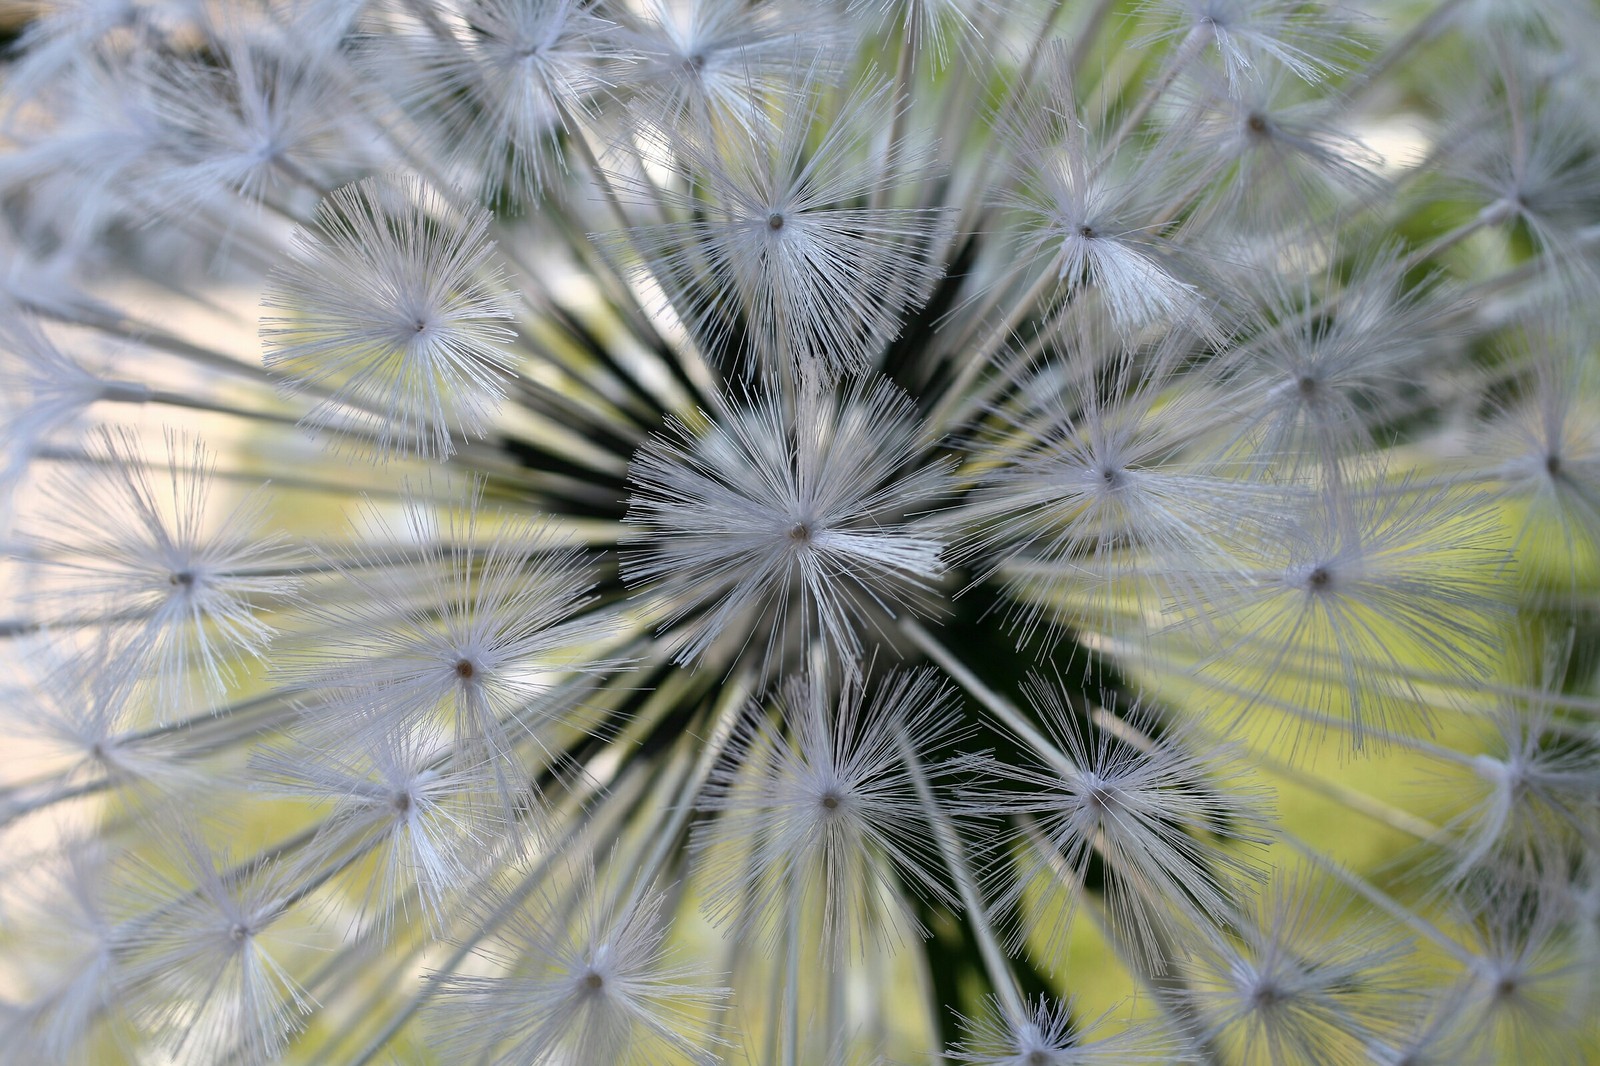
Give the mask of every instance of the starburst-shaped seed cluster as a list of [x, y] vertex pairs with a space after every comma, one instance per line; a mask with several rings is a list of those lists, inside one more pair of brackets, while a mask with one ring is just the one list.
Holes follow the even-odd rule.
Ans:
[[1586, 0], [43, 0], [0, 9], [0, 1030], [0, 1064], [703, 1066], [1533, 1064], [1600, 1060], [1600, 118], [1600, 13]]

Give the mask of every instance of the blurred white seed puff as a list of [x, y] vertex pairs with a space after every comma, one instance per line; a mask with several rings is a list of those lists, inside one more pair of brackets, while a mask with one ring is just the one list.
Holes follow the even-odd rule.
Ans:
[[1119, 1066], [1126, 1063], [1168, 1063], [1188, 1061], [1191, 1050], [1181, 1038], [1150, 1025], [1132, 1025], [1118, 1031], [1104, 1032], [1112, 1012], [1088, 1020], [1076, 1012], [1073, 1000], [1058, 1001], [1040, 997], [1024, 1003], [1026, 1013], [1013, 1017], [994, 996], [989, 998], [988, 1013], [962, 1022], [966, 1038], [946, 1052], [954, 1061], [972, 1066]]
[[143, 401], [153, 395], [152, 387], [137, 381], [121, 380], [90, 368], [83, 359], [61, 348], [33, 319], [17, 314], [8, 316], [0, 328], [0, 436], [0, 518], [9, 517], [10, 496], [36, 450], [44, 445], [56, 431], [73, 426], [94, 402], [105, 400]]
[[682, 137], [701, 137], [722, 122], [770, 126], [769, 105], [788, 100], [792, 88], [809, 77], [832, 81], [841, 76], [850, 36], [827, 9], [799, 0], [786, 0], [750, 5], [741, 0], [646, 0], [641, 11], [619, 10], [619, 29], [629, 62], [622, 68], [621, 87], [634, 91], [633, 102], [651, 124]]
[[1514, 342], [1511, 357], [1531, 364], [1532, 379], [1527, 393], [1496, 403], [1493, 417], [1462, 442], [1461, 466], [1470, 474], [1487, 478], [1484, 486], [1506, 502], [1519, 519], [1514, 542], [1523, 565], [1518, 576], [1526, 587], [1558, 597], [1573, 592], [1583, 583], [1579, 576], [1600, 560], [1600, 373], [1587, 342], [1557, 339], [1536, 328], [1531, 335]]
[[1142, 6], [1157, 14], [1166, 25], [1138, 42], [1145, 45], [1162, 40], [1173, 40], [1178, 58], [1192, 60], [1197, 57], [1219, 64], [1230, 85], [1236, 88], [1281, 69], [1309, 82], [1317, 82], [1340, 70], [1348, 59], [1355, 36], [1350, 13], [1332, 5], [1305, 5], [1292, 0], [1143, 0]]
[[546, 523], [523, 516], [488, 511], [475, 491], [462, 496], [458, 506], [409, 497], [395, 516], [371, 504], [357, 529], [359, 547], [327, 556], [334, 584], [306, 605], [306, 618], [317, 627], [311, 645], [290, 649], [281, 660], [288, 678], [319, 690], [327, 704], [318, 713], [342, 723], [350, 737], [402, 736], [416, 729], [452, 737], [467, 762], [485, 763], [508, 796], [527, 784], [517, 779], [515, 751], [525, 743], [538, 744], [553, 705], [549, 697], [555, 673], [607, 669], [612, 664], [594, 650], [614, 629], [607, 617], [583, 612], [593, 580], [587, 556]]
[[1207, 379], [1188, 373], [1183, 362], [1188, 346], [1178, 332], [1149, 351], [1127, 346], [1092, 318], [1072, 314], [1044, 345], [1038, 364], [1019, 376], [1018, 393], [994, 409], [967, 441], [973, 485], [966, 498], [941, 517], [966, 535], [953, 557], [972, 568], [978, 581], [1003, 580], [1017, 602], [1010, 612], [1024, 638], [1041, 622], [1104, 627], [1119, 613], [1202, 610], [1212, 599], [1216, 574], [1253, 548], [1252, 537], [1269, 536], [1275, 517], [1295, 495], [1294, 490], [1239, 476], [1242, 463], [1222, 446], [1233, 413]]
[[1537, 690], [1526, 700], [1507, 700], [1480, 724], [1484, 751], [1469, 758], [1466, 779], [1454, 774], [1443, 783], [1465, 808], [1449, 825], [1449, 845], [1427, 871], [1451, 888], [1487, 878], [1521, 887], [1569, 885], [1582, 874], [1581, 856], [1600, 850], [1600, 754], [1589, 739], [1567, 725], [1559, 694]]
[[1354, 210], [1363, 196], [1381, 195], [1382, 187], [1375, 175], [1381, 160], [1346, 128], [1342, 101], [1306, 84], [1280, 68], [1257, 79], [1229, 86], [1207, 73], [1181, 80], [1173, 88], [1174, 123], [1183, 131], [1170, 166], [1178, 173], [1193, 173], [1189, 180], [1204, 186], [1205, 211], [1221, 212], [1247, 239], [1252, 232], [1294, 232], [1306, 218], [1324, 217], [1341, 210]]
[[[1594, 1058], [1600, 936], [1600, 775], [1592, 625], [1600, 563], [1600, 375], [1595, 346], [1600, 15], [1591, 0], [1415, 0], [1364, 41], [1356, 14], [1310, 0], [47, 0], [0, 19], [19, 38], [0, 71], [0, 587], [0, 886], [0, 1062], [226, 1066], [423, 1059], [493, 1066], [860, 1066], [944, 1060], [975, 1066], [1076, 1066], [1203, 1061], [1221, 1066], [1472, 1066]], [[1290, 845], [1339, 892], [1267, 861]], [[1403, 791], [1417, 773], [1445, 782], [1438, 804]], [[1463, 107], [1436, 103], [1446, 69]]]
[[100, 1017], [109, 1018], [116, 1046], [125, 1051], [132, 1047], [128, 1017], [119, 1007], [117, 907], [111, 898], [110, 861], [104, 849], [93, 841], [76, 841], [49, 860], [32, 862], [30, 870], [12, 880], [17, 896], [8, 903], [8, 920], [24, 924], [35, 934], [13, 950], [28, 962], [26, 983], [12, 991], [0, 1022], [0, 1036], [8, 1053], [23, 1061], [59, 1063], [63, 1066], [94, 1066], [81, 1039]]
[[1492, 660], [1505, 605], [1506, 560], [1494, 537], [1494, 516], [1471, 489], [1426, 487], [1398, 479], [1379, 490], [1320, 493], [1301, 505], [1295, 522], [1267, 543], [1257, 571], [1221, 583], [1203, 638], [1203, 674], [1235, 687], [1243, 695], [1282, 700], [1302, 710], [1299, 723], [1286, 722], [1294, 730], [1343, 728], [1354, 746], [1428, 728], [1425, 706], [1417, 696], [1429, 675], [1453, 679], [1481, 678]]
[[1407, 964], [1412, 945], [1384, 916], [1353, 916], [1349, 899], [1332, 886], [1312, 883], [1304, 875], [1281, 873], [1242, 908], [1235, 934], [1222, 933], [1198, 943], [1184, 970], [1200, 1027], [1199, 1039], [1236, 1061], [1309, 1066], [1322, 1063], [1354, 1066], [1368, 1062], [1371, 1047], [1391, 1043], [1416, 1023], [1418, 973]]
[[[1379, 247], [1341, 256], [1338, 249], [1327, 249], [1324, 267], [1256, 273], [1241, 279], [1239, 295], [1246, 303], [1246, 331], [1217, 363], [1218, 378], [1228, 394], [1234, 442], [1263, 457], [1262, 472], [1293, 483], [1347, 477], [1343, 468], [1371, 439], [1374, 426], [1411, 416], [1420, 394], [1417, 384], [1435, 344], [1450, 336], [1448, 313], [1453, 308], [1449, 292], [1431, 284], [1408, 285], [1402, 275], [1403, 258], [1396, 248]], [[1341, 282], [1336, 273], [1348, 257], [1350, 278]], [[1319, 300], [1333, 312], [1311, 313]]]
[[1020, 0], [849, 0], [848, 11], [864, 20], [874, 33], [884, 33], [900, 38], [914, 54], [931, 54], [941, 68], [952, 60], [952, 45], [972, 58], [981, 51], [985, 31], [997, 33], [1008, 14], [1021, 6]]
[[403, 178], [370, 178], [338, 190], [322, 203], [315, 227], [297, 232], [295, 255], [273, 272], [263, 304], [279, 314], [262, 317], [261, 333], [266, 367], [288, 374], [288, 389], [320, 396], [308, 417], [309, 424], [347, 420], [368, 434], [381, 456], [409, 453], [443, 459], [456, 450], [454, 435], [480, 437], [488, 430], [516, 364], [507, 346], [517, 334], [507, 325], [518, 305], [495, 261], [489, 211], [475, 207], [461, 210], [420, 180]]
[[482, 192], [491, 199], [502, 194], [517, 203], [537, 202], [545, 188], [557, 183], [565, 165], [559, 134], [567, 129], [569, 116], [587, 110], [587, 97], [606, 87], [605, 64], [611, 56], [604, 40], [616, 27], [579, 0], [473, 0], [445, 9], [388, 0], [374, 7], [395, 19], [399, 34], [375, 33], [364, 61], [373, 78], [420, 120], [424, 140], [448, 170], [467, 169], [479, 175]]
[[326, 54], [299, 51], [287, 42], [227, 34], [219, 43], [220, 54], [207, 60], [176, 58], [168, 69], [151, 72], [151, 107], [163, 128], [163, 147], [170, 158], [166, 184], [168, 214], [191, 210], [195, 202], [232, 190], [245, 202], [259, 205], [269, 190], [317, 184], [330, 164], [347, 174], [362, 153], [354, 149], [364, 133], [346, 97], [350, 87], [332, 75]]
[[300, 925], [304, 916], [291, 913], [294, 902], [304, 894], [308, 870], [287, 859], [245, 863], [205, 843], [190, 825], [167, 835], [163, 867], [144, 859], [128, 861], [124, 904], [133, 915], [119, 930], [116, 947], [120, 977], [132, 999], [137, 1023], [153, 1032], [175, 1061], [196, 1066], [234, 1059], [253, 1066], [275, 1062], [314, 1003], [279, 958], [293, 949], [295, 937], [279, 924]]
[[496, 971], [487, 975], [445, 974], [430, 1008], [435, 1027], [452, 1053], [499, 1066], [558, 1066], [578, 1062], [606, 1063], [610, 1066], [646, 1066], [681, 1059], [704, 1066], [717, 1063], [711, 1017], [728, 993], [694, 965], [676, 959], [666, 940], [665, 895], [649, 891], [618, 899], [616, 886], [597, 884], [593, 868], [579, 868], [564, 891], [552, 887], [518, 896], [518, 889], [490, 891], [477, 906], [490, 934], [476, 950]]
[[233, 680], [242, 661], [260, 657], [275, 633], [266, 611], [291, 593], [297, 582], [285, 569], [295, 561], [284, 536], [266, 531], [264, 489], [247, 495], [227, 510], [213, 504], [213, 454], [196, 439], [167, 430], [164, 456], [150, 456], [133, 433], [106, 428], [91, 440], [88, 465], [46, 483], [50, 506], [35, 514], [24, 542], [39, 561], [30, 598], [40, 622], [75, 627], [98, 620], [109, 627], [108, 683], [121, 688], [137, 682], [150, 687], [161, 719], [177, 717], [197, 698], [219, 696]]
[[716, 816], [696, 826], [691, 842], [706, 878], [707, 905], [713, 917], [740, 941], [755, 937], [768, 951], [781, 950], [789, 914], [814, 931], [823, 961], [834, 967], [916, 923], [909, 911], [885, 911], [886, 901], [903, 898], [905, 888], [952, 906], [955, 899], [939, 875], [931, 819], [905, 763], [902, 744], [918, 759], [959, 737], [955, 692], [927, 670], [887, 675], [867, 691], [860, 675], [847, 675], [836, 692], [821, 678], [791, 677], [771, 700], [751, 703], [696, 806]]
[[[485, 867], [506, 851], [507, 825], [492, 768], [450, 748], [429, 732], [390, 725], [384, 728], [350, 728], [345, 744], [336, 730], [322, 730], [321, 743], [279, 747], [261, 752], [251, 765], [261, 792], [307, 801], [324, 815], [308, 853], [340, 871], [334, 881], [347, 888], [357, 906], [359, 923], [385, 943], [392, 937], [396, 921], [418, 910], [433, 932], [442, 936], [449, 930], [453, 895], [472, 884]], [[381, 700], [374, 700], [373, 716], [382, 715]]]
[[1097, 131], [1080, 111], [1066, 51], [1058, 47], [1048, 54], [1038, 85], [1029, 87], [1025, 105], [999, 131], [1012, 177], [989, 194], [994, 206], [1011, 212], [1016, 222], [1011, 238], [1018, 253], [1055, 277], [1054, 294], [1057, 301], [1069, 301], [1081, 292], [1095, 292], [1120, 333], [1128, 340], [1155, 326], [1204, 327], [1208, 321], [1210, 296], [1202, 294], [1203, 276], [1210, 264], [1185, 253], [1186, 246], [1164, 205], [1173, 201], [1183, 175], [1174, 169], [1167, 148], [1140, 154], [1129, 170], [1125, 154], [1116, 153], [1116, 135]]
[[[1147, 966], [1161, 972], [1182, 949], [1188, 923], [1229, 925], [1242, 888], [1266, 877], [1256, 852], [1271, 841], [1270, 793], [1254, 782], [1237, 751], [1226, 746], [1205, 747], [1140, 705], [1130, 708], [1117, 728], [1091, 724], [1091, 707], [1076, 706], [1064, 686], [1036, 674], [1026, 682], [1023, 693], [1047, 732], [1019, 740], [1025, 744], [1023, 761], [1006, 764], [992, 757], [975, 757], [971, 766], [990, 781], [967, 790], [963, 808], [974, 816], [1026, 816], [1017, 826], [989, 839], [985, 874], [998, 911], [1022, 908], [1014, 943], [1034, 945], [1044, 959], [1057, 959], [1093, 862], [1099, 867], [1108, 923]], [[1037, 903], [1025, 898], [1043, 892]]]

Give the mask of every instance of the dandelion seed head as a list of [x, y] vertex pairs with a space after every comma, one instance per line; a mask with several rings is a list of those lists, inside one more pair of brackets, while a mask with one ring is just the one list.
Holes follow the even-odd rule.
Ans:
[[861, 1066], [941, 1060], [980, 1066], [1481, 1064], [1594, 1060], [1600, 857], [1594, 607], [1600, 551], [1594, 95], [1600, 24], [1587, 0], [1389, 5], [1383, 20], [1305, 0], [338, 0], [44, 0], [0, 17], [0, 561], [0, 1059], [34, 1064], [454, 1061], [513, 1066]]

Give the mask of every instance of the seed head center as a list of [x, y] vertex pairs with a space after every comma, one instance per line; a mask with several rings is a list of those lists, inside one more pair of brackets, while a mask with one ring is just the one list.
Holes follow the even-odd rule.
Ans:
[[1262, 982], [1253, 991], [1251, 997], [1252, 1003], [1259, 1008], [1269, 1008], [1278, 1003], [1281, 998], [1281, 994], [1277, 986], [1269, 982]]

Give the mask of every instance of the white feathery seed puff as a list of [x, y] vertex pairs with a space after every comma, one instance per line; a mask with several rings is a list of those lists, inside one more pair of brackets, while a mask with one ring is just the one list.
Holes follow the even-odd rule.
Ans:
[[585, 110], [587, 95], [606, 88], [604, 37], [614, 26], [580, 0], [470, 0], [462, 5], [414, 5], [402, 2], [351, 5], [369, 11], [377, 37], [362, 55], [360, 65], [400, 102], [447, 169], [463, 163], [478, 175], [478, 183], [489, 197], [503, 194], [517, 201], [533, 201], [564, 165], [557, 132], [567, 126], [569, 113]]
[[[1159, 610], [1175, 601], [1191, 611], [1216, 600], [1215, 573], [1236, 564], [1255, 538], [1270, 539], [1289, 498], [1240, 475], [1235, 460], [1226, 453], [1225, 422], [1233, 422], [1208, 382], [1191, 380], [1183, 370], [1184, 334], [1174, 333], [1150, 351], [1138, 351], [1077, 319], [1065, 322], [1038, 369], [1018, 375], [1024, 387], [1005, 407], [997, 407], [967, 446], [978, 470], [960, 517], [970, 540], [956, 552], [982, 580], [1003, 579], [1019, 601], [1009, 609], [1024, 637], [1045, 618], [1094, 625], [1132, 609]], [[1078, 603], [1069, 609], [1061, 600], [1069, 588]], [[1048, 610], [1039, 594], [1055, 598]]]
[[[875, 130], [860, 118], [905, 108], [885, 84], [860, 87], [822, 121], [820, 71], [786, 86], [786, 103], [774, 130], [761, 123], [735, 121], [693, 140], [669, 133], [687, 174], [693, 199], [669, 191], [661, 196], [695, 220], [631, 229], [620, 238], [642, 258], [641, 272], [660, 283], [703, 345], [726, 362], [745, 361], [748, 376], [758, 367], [767, 374], [833, 376], [868, 371], [872, 356], [897, 335], [904, 314], [925, 302], [941, 271], [928, 252], [949, 240], [949, 209], [881, 207], [872, 202], [894, 180], [912, 180], [927, 167], [904, 142], [888, 144], [889, 163], [881, 165], [861, 151]], [[820, 144], [810, 143], [819, 122], [827, 130]]]
[[799, 646], [818, 639], [850, 663], [863, 647], [864, 630], [882, 631], [896, 613], [921, 607], [943, 569], [938, 539], [919, 534], [911, 516], [940, 502], [948, 483], [948, 464], [926, 458], [932, 446], [907, 397], [887, 381], [865, 379], [835, 393], [804, 386], [792, 405], [783, 397], [760, 399], [707, 420], [699, 431], [679, 424], [669, 437], [648, 440], [634, 459], [628, 522], [638, 530], [624, 542], [623, 571], [629, 583], [660, 596], [677, 661], [693, 662], [721, 643], [752, 651], [770, 672]]
[[622, 8], [616, 14], [643, 69], [638, 77], [628, 79], [643, 109], [658, 111], [663, 128], [688, 137], [715, 120], [767, 124], [762, 102], [782, 95], [809, 75], [821, 77], [838, 64], [849, 43], [836, 20], [814, 4], [778, 2], [750, 5], [738, 0], [709, 0], [688, 4], [665, 0], [647, 0], [639, 15]]
[[507, 325], [516, 306], [494, 261], [490, 214], [474, 207], [457, 216], [446, 197], [416, 181], [377, 179], [342, 188], [323, 203], [315, 229], [298, 235], [298, 255], [273, 275], [264, 305], [283, 314], [263, 317], [264, 365], [288, 375], [288, 388], [326, 393], [307, 419], [334, 421], [345, 416], [369, 436], [380, 454], [415, 452], [427, 457], [445, 458], [456, 449], [455, 436], [481, 437], [488, 429], [514, 367], [506, 347], [515, 334]]
[[1050, 53], [1042, 82], [1004, 133], [1006, 153], [1016, 171], [1013, 181], [994, 190], [995, 205], [1015, 211], [1022, 223], [1013, 229], [1019, 254], [1049, 264], [1039, 283], [1053, 272], [1060, 297], [1067, 299], [1087, 289], [1099, 295], [1120, 332], [1130, 338], [1149, 327], [1197, 325], [1204, 321], [1207, 301], [1196, 284], [1197, 260], [1184, 261], [1185, 244], [1163, 232], [1161, 202], [1177, 194], [1173, 186], [1181, 177], [1157, 151], [1136, 160], [1132, 171], [1122, 171], [1114, 132], [1107, 146], [1094, 136], [1073, 92], [1073, 76], [1063, 49]]
[[1040, 998], [1029, 1004], [1023, 1004], [1026, 1014], [1007, 1018], [998, 1002], [991, 1002], [989, 1013], [963, 1025], [967, 1040], [951, 1048], [948, 1054], [955, 1062], [984, 1066], [1113, 1066], [1122, 1063], [1165, 1063], [1182, 1056], [1182, 1041], [1147, 1027], [1135, 1026], [1110, 1034], [1098, 1033], [1108, 1020], [1108, 1015], [1082, 1023], [1074, 1013], [1074, 1004]]
[[0, 1025], [7, 1046], [18, 1058], [30, 1057], [37, 1061], [76, 1063], [83, 1061], [78, 1041], [100, 1014], [111, 1013], [115, 1000], [115, 918], [109, 890], [106, 853], [90, 841], [79, 846], [64, 851], [56, 863], [40, 864], [22, 881], [13, 914], [39, 932], [27, 952], [36, 997], [28, 1005], [9, 1011]]
[[[286, 946], [292, 947], [295, 936], [276, 927], [288, 915], [305, 871], [271, 859], [235, 868], [232, 854], [212, 850], [187, 827], [166, 845], [168, 861], [176, 860], [177, 878], [147, 862], [129, 869], [126, 888], [131, 916], [117, 926], [114, 943], [119, 993], [130, 997], [135, 1019], [155, 1032], [167, 1052], [179, 1062], [210, 1063], [236, 1057], [248, 1062], [272, 1061], [313, 1008], [313, 1000], [278, 959]], [[304, 916], [289, 919], [300, 925]]]
[[795, 932], [779, 919], [790, 911], [826, 957], [837, 961], [897, 932], [910, 915], [883, 912], [899, 883], [949, 904], [955, 900], [932, 873], [935, 862], [929, 824], [934, 816], [924, 809], [906, 760], [952, 741], [954, 693], [928, 671], [885, 677], [869, 699], [857, 678], [845, 679], [835, 701], [821, 681], [799, 677], [786, 679], [770, 712], [758, 702], [745, 713], [697, 805], [716, 816], [691, 837], [691, 849], [702, 855], [708, 902], [715, 918], [741, 940], [757, 936], [770, 945]]
[[[367, 880], [351, 892], [360, 907], [359, 917], [377, 924], [380, 938], [387, 940], [393, 920], [419, 910], [433, 929], [445, 931], [451, 894], [467, 886], [504, 837], [492, 769], [478, 762], [455, 767], [440, 758], [440, 746], [420, 732], [390, 728], [350, 744], [351, 736], [325, 732], [322, 745], [264, 752], [253, 764], [265, 792], [303, 797], [329, 810], [310, 849], [353, 862], [338, 876]], [[417, 902], [407, 902], [414, 890]]]
[[6, 357], [0, 365], [0, 403], [4, 404], [4, 422], [0, 429], [0, 513], [9, 505], [9, 491], [29, 463], [35, 448], [53, 432], [70, 424], [98, 400], [121, 400], [137, 403], [146, 401], [152, 392], [148, 385], [102, 377], [56, 345], [28, 319], [16, 318], [0, 326], [0, 342]]
[[488, 897], [500, 919], [490, 941], [476, 950], [502, 972], [489, 976], [447, 975], [435, 1011], [449, 1048], [496, 1064], [544, 1066], [575, 1061], [607, 1062], [622, 1066], [643, 1066], [677, 1056], [694, 1063], [712, 1063], [716, 1041], [707, 1015], [728, 991], [706, 983], [695, 967], [672, 958], [665, 944], [661, 912], [666, 897], [646, 890], [623, 899], [606, 898], [612, 887], [596, 885], [593, 871], [582, 870], [575, 879], [575, 899], [496, 894]]
[[328, 162], [340, 162], [338, 145], [353, 143], [362, 132], [350, 120], [350, 110], [345, 101], [346, 86], [329, 76], [315, 56], [295, 55], [280, 45], [247, 38], [229, 43], [219, 61], [185, 62], [151, 70], [150, 102], [165, 131], [163, 150], [171, 157], [169, 211], [190, 210], [195, 200], [233, 191], [246, 202], [260, 202], [270, 187], [312, 181]]
[[1014, 5], [1012, 0], [849, 0], [848, 11], [866, 21], [871, 31], [900, 37], [914, 52], [932, 55], [940, 67], [950, 62], [952, 45], [962, 49], [982, 48], [985, 29], [992, 30]]
[[1215, 617], [1196, 633], [1206, 648], [1202, 672], [1251, 690], [1289, 690], [1300, 729], [1338, 724], [1358, 749], [1370, 738], [1381, 742], [1394, 733], [1426, 731], [1429, 722], [1417, 690], [1436, 675], [1469, 685], [1484, 677], [1496, 638], [1493, 589], [1506, 581], [1505, 560], [1492, 545], [1488, 523], [1493, 517], [1460, 488], [1430, 489], [1400, 479], [1386, 486], [1383, 497], [1354, 491], [1313, 499], [1263, 552], [1261, 571], [1233, 578], [1214, 598]]
[[1203, 1043], [1230, 1057], [1246, 1062], [1358, 1064], [1370, 1061], [1370, 1048], [1389, 1045], [1415, 1021], [1409, 1004], [1416, 994], [1416, 975], [1403, 965], [1413, 946], [1379, 922], [1347, 917], [1349, 903], [1335, 888], [1313, 884], [1305, 876], [1289, 871], [1257, 894], [1236, 938], [1221, 936], [1200, 948], [1188, 994], [1203, 1027]]
[[1360, 44], [1353, 36], [1348, 14], [1340, 7], [1323, 4], [1304, 5], [1292, 0], [1145, 0], [1143, 5], [1164, 14], [1167, 25], [1145, 39], [1151, 41], [1169, 38], [1181, 41], [1176, 55], [1182, 56], [1193, 51], [1214, 51], [1231, 85], [1261, 77], [1263, 71], [1285, 71], [1312, 83], [1320, 81], [1343, 66], [1344, 55]]
[[[1450, 334], [1451, 295], [1422, 283], [1408, 288], [1398, 271], [1396, 250], [1380, 248], [1353, 252], [1360, 266], [1350, 287], [1334, 290], [1334, 279], [1309, 272], [1285, 277], [1274, 275], [1246, 280], [1242, 295], [1259, 321], [1249, 338], [1224, 357], [1225, 388], [1236, 397], [1230, 412], [1236, 438], [1280, 464], [1307, 464], [1306, 470], [1290, 469], [1290, 477], [1303, 477], [1320, 469], [1331, 478], [1357, 453], [1353, 447], [1369, 441], [1375, 425], [1415, 416], [1418, 397], [1411, 389], [1434, 343]], [[1318, 289], [1339, 292], [1341, 314], [1331, 320], [1313, 313]]]
[[194, 686], [213, 698], [226, 690], [241, 658], [262, 656], [274, 633], [262, 609], [291, 592], [295, 580], [280, 569], [287, 560], [283, 538], [261, 532], [265, 500], [258, 495], [245, 498], [228, 513], [213, 515], [208, 507], [214, 460], [202, 443], [168, 430], [163, 464], [151, 469], [133, 433], [104, 429], [97, 438], [87, 476], [59, 477], [45, 487], [51, 505], [38, 514], [50, 518], [24, 541], [37, 563], [31, 596], [41, 622], [60, 627], [106, 625], [112, 644], [94, 649], [108, 659], [102, 668], [115, 685], [149, 683], [158, 718], [174, 717], [188, 706]]
[[606, 669], [590, 650], [611, 631], [608, 620], [583, 613], [593, 581], [583, 551], [564, 543], [560, 533], [528, 520], [487, 511], [473, 492], [458, 500], [436, 505], [407, 496], [398, 525], [371, 508], [356, 553], [328, 558], [334, 579], [304, 614], [312, 628], [305, 646], [283, 656], [286, 678], [321, 695], [313, 716], [355, 737], [380, 736], [380, 744], [409, 744], [413, 733], [448, 736], [455, 742], [455, 759], [484, 767], [510, 797], [524, 785], [515, 779], [516, 750], [527, 742], [539, 747], [549, 716], [564, 709], [554, 693], [557, 674]]
[[39, 0], [0, 6], [0, 1066], [923, 1066], [1573, 1064], [1600, 1060], [1600, 127], [1600, 15], [1592, 0]]
[[1100, 865], [1101, 894], [1111, 922], [1135, 952], [1159, 973], [1172, 961], [1182, 925], [1196, 918], [1229, 927], [1240, 887], [1264, 876], [1256, 851], [1270, 842], [1270, 794], [1254, 783], [1238, 752], [1170, 733], [1153, 735], [1158, 724], [1142, 706], [1134, 705], [1112, 727], [1105, 718], [1097, 728], [1089, 708], [1073, 706], [1060, 684], [1034, 675], [1022, 690], [1043, 723], [1044, 731], [1024, 738], [1030, 749], [1014, 763], [981, 756], [972, 764], [984, 777], [1011, 788], [971, 791], [963, 804], [973, 815], [1022, 815], [1018, 830], [990, 839], [984, 850], [996, 910], [1021, 912], [1017, 943], [1036, 938], [1042, 963], [1058, 958], [1092, 861]]

